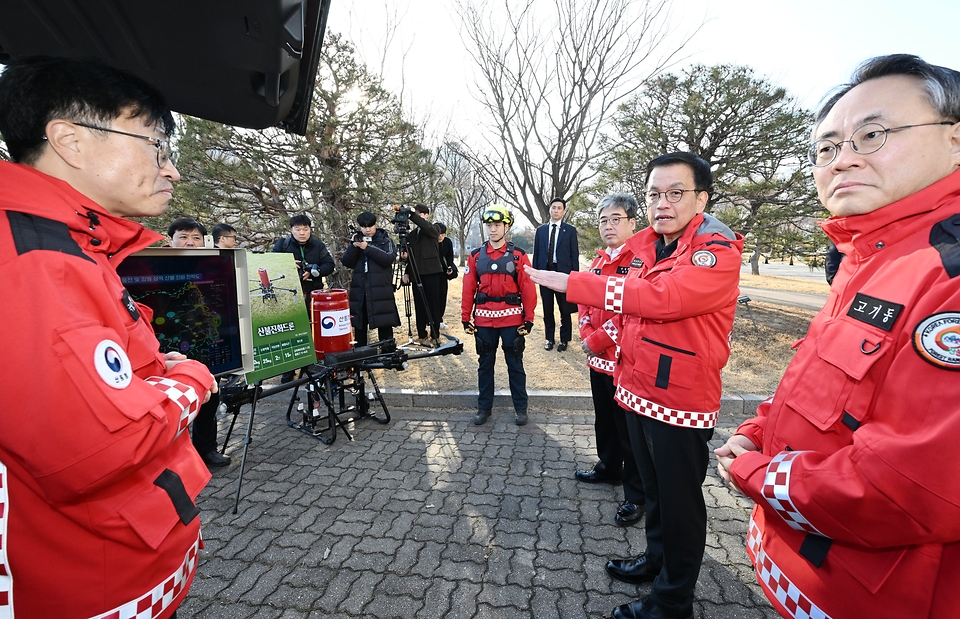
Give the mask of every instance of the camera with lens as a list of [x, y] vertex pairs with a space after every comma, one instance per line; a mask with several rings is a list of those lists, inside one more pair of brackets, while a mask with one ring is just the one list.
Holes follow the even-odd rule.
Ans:
[[357, 243], [371, 240], [370, 237], [364, 237], [362, 230], [360, 228], [351, 226], [349, 229], [351, 233], [350, 242], [353, 243]]
[[303, 270], [309, 272], [313, 278], [319, 278], [320, 276], [319, 265], [314, 263], [304, 263]]
[[395, 227], [401, 224], [406, 224], [406, 226], [409, 230], [409, 217], [413, 210], [410, 206], [401, 206], [399, 207], [395, 207], [395, 216], [389, 221], [395, 225]]
[[394, 226], [394, 231], [398, 236], [400, 244], [403, 245], [406, 239], [406, 235], [410, 232], [410, 215], [413, 211], [412, 207], [406, 206], [395, 207], [395, 215], [390, 221]]

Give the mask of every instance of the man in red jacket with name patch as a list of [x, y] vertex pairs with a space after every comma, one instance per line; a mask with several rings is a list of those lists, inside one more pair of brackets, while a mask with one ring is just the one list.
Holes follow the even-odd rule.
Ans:
[[170, 158], [169, 140], [176, 124], [161, 94], [138, 78], [94, 61], [35, 58], [12, 61], [0, 76], [0, 131], [15, 163], [0, 162], [0, 277], [6, 298], [0, 305], [6, 354], [0, 360], [4, 402], [0, 409], [0, 616], [20, 619], [135, 618], [171, 618], [184, 598], [195, 575], [201, 543], [196, 498], [211, 476], [191, 443], [186, 429], [217, 384], [205, 366], [176, 353], [161, 354], [150, 325], [151, 309], [132, 301], [114, 269], [126, 256], [164, 238], [125, 218], [162, 215], [179, 175]]
[[869, 59], [820, 109], [813, 128], [809, 156], [819, 197], [832, 216], [820, 225], [844, 256], [823, 309], [817, 314], [774, 394], [717, 452], [721, 475], [755, 501], [747, 538], [747, 550], [764, 593], [783, 617], [940, 619], [960, 616], [960, 460], [956, 456], [960, 427], [960, 72], [900, 54]]
[[[587, 357], [594, 408], [597, 451], [599, 460], [591, 470], [578, 470], [575, 474], [576, 480], [588, 483], [622, 483], [624, 498], [614, 517], [614, 522], [621, 527], [639, 523], [646, 509], [642, 483], [633, 455], [626, 423], [626, 413], [616, 402], [614, 376], [619, 356], [622, 315], [607, 309], [581, 304], [578, 308], [581, 346]], [[597, 206], [600, 235], [606, 247], [597, 251], [597, 255], [587, 272], [605, 280], [610, 276], [625, 278], [635, 257], [625, 244], [636, 228], [638, 204], [632, 194], [616, 193], [605, 196]]]
[[614, 609], [613, 619], [693, 619], [693, 597], [706, 543], [706, 509], [701, 487], [709, 459], [708, 447], [720, 408], [721, 386], [720, 372], [730, 354], [729, 342], [737, 302], [743, 238], [713, 217], [703, 214], [713, 184], [709, 164], [695, 155], [681, 152], [660, 156], [647, 164], [646, 197], [650, 226], [631, 237], [625, 246], [635, 255], [626, 276], [601, 278], [589, 273], [561, 274], [531, 270], [531, 280], [554, 289], [566, 290], [569, 301], [609, 309], [622, 315], [621, 356], [615, 373], [616, 399], [625, 410], [630, 440], [646, 498], [646, 553], [635, 559], [613, 559], [605, 565], [610, 576], [629, 583], [654, 582], [649, 597]]

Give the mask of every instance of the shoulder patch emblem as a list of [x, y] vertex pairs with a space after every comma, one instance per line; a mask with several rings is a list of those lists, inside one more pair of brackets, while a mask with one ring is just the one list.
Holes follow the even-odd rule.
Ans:
[[618, 266], [616, 270], [617, 274], [625, 275], [629, 273], [629, 267], [623, 266]]
[[124, 288], [122, 296], [122, 302], [134, 321], [138, 321], [140, 317], [140, 314], [128, 290]]
[[124, 389], [129, 385], [132, 379], [132, 366], [124, 350], [115, 342], [111, 340], [102, 340], [96, 347], [94, 353], [94, 365], [101, 379], [109, 386], [116, 389]]
[[708, 250], [699, 250], [693, 254], [691, 260], [694, 265], [709, 268], [715, 266], [717, 259], [714, 253]]
[[952, 370], [960, 370], [960, 312], [943, 312], [926, 317], [915, 327], [913, 337], [913, 346], [922, 359], [937, 367]]
[[602, 272], [600, 268], [595, 268], [590, 270], [597, 275], [601, 275]]
[[470, 273], [470, 269], [469, 265], [466, 265], [464, 268], [464, 272], [465, 274], [469, 274]]
[[631, 263], [630, 266], [632, 268], [640, 268], [644, 265], [643, 261], [639, 258], [635, 257]]

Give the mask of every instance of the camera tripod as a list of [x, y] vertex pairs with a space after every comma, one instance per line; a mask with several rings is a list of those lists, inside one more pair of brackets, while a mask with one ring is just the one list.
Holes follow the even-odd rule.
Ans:
[[[409, 245], [407, 237], [408, 231], [402, 231], [398, 229], [398, 258], [395, 263], [393, 280], [394, 290], [403, 289], [404, 307], [408, 330], [408, 340], [407, 345], [415, 343], [412, 327], [411, 287], [415, 286], [423, 302], [424, 313], [427, 321], [428, 336], [435, 332], [438, 340], [440, 335], [439, 328], [439, 321], [434, 322], [432, 313], [427, 301], [418, 265]], [[404, 274], [409, 275], [408, 282], [404, 283], [403, 278]]]

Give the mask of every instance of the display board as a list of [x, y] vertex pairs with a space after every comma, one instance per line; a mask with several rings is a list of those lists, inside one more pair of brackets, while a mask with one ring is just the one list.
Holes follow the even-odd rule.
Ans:
[[253, 353], [253, 371], [247, 374], [246, 379], [248, 384], [314, 363], [317, 359], [311, 335], [311, 327], [293, 255], [289, 253], [273, 253], [257, 254], [249, 253], [247, 257], [250, 276], [249, 293], [251, 304]]
[[254, 368], [246, 253], [240, 250], [151, 248], [131, 255], [120, 264], [117, 270], [123, 284], [132, 298], [152, 310], [151, 325], [163, 352], [176, 351], [205, 364], [214, 375], [249, 372]]

